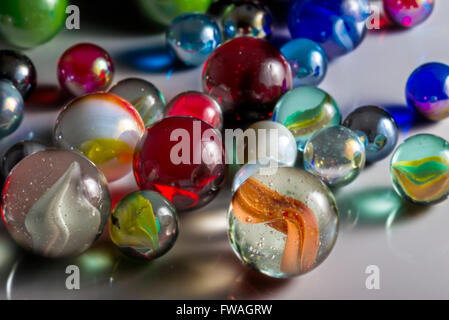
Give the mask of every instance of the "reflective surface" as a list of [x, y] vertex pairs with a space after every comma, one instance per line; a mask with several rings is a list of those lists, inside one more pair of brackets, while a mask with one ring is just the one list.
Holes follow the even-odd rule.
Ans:
[[218, 26], [213, 19], [206, 15], [194, 13], [189, 13], [178, 17], [171, 23], [166, 32], [166, 39], [168, 47], [170, 48], [175, 56], [185, 64], [189, 66], [198, 66], [204, 63], [208, 57], [221, 43], [221, 34]]
[[60, 58], [58, 62], [57, 73], [58, 79], [60, 84], [63, 89], [75, 96], [80, 96], [89, 93], [106, 90], [111, 83], [114, 75], [114, 66], [111, 56], [103, 49], [96, 45], [88, 43], [82, 43], [73, 46], [67, 49]]
[[273, 120], [282, 124], [290, 130], [294, 136], [299, 150], [303, 150], [305, 144], [312, 135], [319, 130], [326, 127], [340, 124], [341, 120], [341, 113], [334, 99], [326, 92], [320, 89], [313, 87], [300, 87], [287, 92], [277, 103], [273, 113]]
[[429, 134], [419, 134], [405, 140], [396, 150], [391, 160], [391, 174], [393, 185], [398, 194], [410, 201], [421, 204], [433, 204], [447, 199], [449, 192], [449, 143], [442, 138]]
[[358, 108], [354, 111], [344, 120], [343, 125], [357, 133], [362, 141], [365, 145], [367, 162], [373, 162], [381, 160], [387, 157], [394, 149], [397, 143], [399, 134], [396, 122], [388, 112], [381, 108], [376, 106], [366, 106]]
[[21, 94], [12, 83], [8, 80], [0, 80], [0, 138], [6, 137], [14, 132], [18, 128], [22, 121], [24, 113], [24, 102]]
[[410, 76], [407, 82], [406, 93], [407, 102], [409, 106], [417, 110], [420, 114], [426, 118], [434, 121], [443, 119], [449, 116], [449, 66], [442, 63], [427, 63], [416, 69]]
[[57, 150], [40, 151], [31, 155], [16, 165], [8, 177], [2, 196], [2, 215], [8, 231], [17, 243], [39, 255], [50, 257], [59, 257], [78, 254], [88, 249], [91, 245], [102, 232], [107, 222], [111, 207], [111, 201], [105, 177], [98, 170], [91, 162], [77, 153], [71, 151]]
[[306, 170], [319, 177], [330, 186], [339, 187], [349, 184], [356, 179], [364, 167], [366, 158], [364, 145], [356, 133], [346, 127], [340, 126], [332, 126], [321, 130], [314, 134], [305, 145], [304, 154], [304, 166]]
[[433, 10], [435, 1], [433, 0], [384, 0], [384, 8], [390, 19], [400, 26], [409, 28], [417, 25], [423, 22], [429, 17]]
[[157, 87], [151, 83], [143, 79], [135, 78], [128, 78], [120, 81], [113, 86], [108, 92], [118, 95], [132, 104], [139, 113], [146, 127], [150, 126], [163, 118], [164, 114], [165, 104], [164, 97]]
[[109, 182], [119, 179], [131, 172], [134, 149], [144, 132], [145, 128], [140, 116], [134, 107], [128, 102], [116, 95], [109, 93], [93, 93], [73, 100], [59, 113], [54, 130], [54, 138], [58, 146], [68, 149], [76, 149], [82, 153], [98, 166], [102, 170]]
[[264, 175], [257, 173], [248, 178], [235, 192], [228, 215], [228, 233], [231, 244], [235, 252], [242, 262], [255, 269], [269, 276], [282, 278], [295, 276], [308, 272], [320, 264], [329, 254], [336, 240], [338, 229], [338, 213], [334, 198], [330, 190], [314, 176], [300, 169], [283, 167], [278, 169], [277, 173], [273, 175]]
[[36, 70], [31, 60], [26, 56], [16, 51], [8, 50], [0, 50], [0, 79], [10, 80], [14, 85], [20, 92], [25, 100], [32, 94], [32, 93], [36, 87]]

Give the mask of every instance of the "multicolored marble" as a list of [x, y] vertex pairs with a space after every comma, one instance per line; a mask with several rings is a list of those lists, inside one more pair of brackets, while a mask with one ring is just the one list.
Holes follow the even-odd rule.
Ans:
[[2, 0], [0, 3], [0, 37], [11, 45], [21, 48], [31, 48], [49, 41], [61, 31], [65, 24], [66, 18], [66, 9], [68, 5], [68, 0], [31, 0]]
[[115, 84], [108, 92], [118, 95], [132, 104], [139, 113], [146, 127], [150, 126], [164, 117], [165, 101], [163, 95], [155, 85], [143, 79], [137, 78], [126, 78]]
[[145, 135], [137, 147], [134, 156], [134, 173], [138, 184], [141, 190], [152, 190], [160, 193], [173, 203], [178, 211], [185, 211], [199, 208], [210, 202], [218, 193], [224, 184], [227, 172], [226, 155], [220, 132], [203, 121], [192, 117], [180, 116], [173, 116], [165, 118], [146, 130]]
[[290, 68], [288, 63], [279, 50], [265, 40], [248, 37], [241, 37], [229, 41], [222, 45], [213, 52], [206, 62], [203, 72], [202, 79], [204, 91], [219, 101], [223, 108], [225, 120], [241, 122], [254, 122], [260, 120], [268, 119], [271, 115], [275, 104], [283, 94], [292, 88], [292, 77]]
[[322, 129], [314, 134], [305, 145], [303, 158], [304, 164], [304, 169], [320, 178], [330, 186], [337, 187], [341, 187], [350, 183], [356, 179], [365, 166], [366, 157], [364, 144], [356, 133], [346, 127], [340, 126], [333, 126]]
[[217, 101], [210, 96], [206, 94], [194, 91], [190, 91], [181, 93], [172, 99], [168, 104], [165, 111], [165, 116], [189, 116], [197, 118], [207, 123], [216, 129], [221, 130], [223, 125], [223, 117], [221, 107]]
[[0, 138], [3, 138], [13, 133], [19, 126], [22, 122], [24, 114], [24, 102], [21, 94], [13, 84], [10, 80], [4, 80], [0, 79]]
[[14, 167], [8, 177], [2, 195], [2, 215], [7, 229], [15, 241], [24, 248], [46, 257], [60, 257], [78, 254], [88, 249], [91, 245], [101, 234], [107, 222], [111, 208], [111, 200], [105, 177], [89, 160], [78, 153], [66, 150], [49, 150], [37, 152], [25, 158]]
[[298, 39], [294, 39], [288, 42], [281, 48], [281, 52], [289, 63], [292, 71], [294, 87], [305, 86], [316, 86], [322, 82], [327, 72], [328, 59], [326, 54], [320, 45], [309, 39], [302, 38]]
[[387, 157], [394, 149], [397, 143], [399, 134], [397, 124], [391, 115], [383, 109], [377, 106], [364, 106], [357, 109], [350, 113], [344, 121], [342, 125], [356, 132], [365, 145], [367, 162], [374, 162], [379, 161]]
[[222, 40], [221, 33], [217, 24], [212, 18], [204, 14], [196, 13], [188, 13], [175, 18], [166, 31], [166, 42], [172, 53], [181, 61], [188, 66], [198, 66], [204, 63], [211, 53], [221, 44]]
[[323, 128], [335, 125], [339, 125], [341, 121], [341, 113], [334, 99], [326, 92], [317, 88], [308, 86], [304, 86], [292, 90], [286, 93], [277, 103], [273, 113], [273, 121], [281, 123], [292, 132], [296, 140], [299, 151], [303, 150], [305, 144], [314, 133]]
[[111, 83], [114, 75], [114, 66], [113, 61], [109, 54], [103, 49], [96, 45], [88, 43], [80, 43], [68, 48], [59, 59], [57, 69], [57, 74], [60, 85], [65, 90], [75, 96], [79, 96], [90, 93], [101, 91], [105, 91]]
[[286, 278], [300, 275], [310, 271], [324, 261], [331, 251], [335, 243], [338, 231], [338, 212], [334, 197], [325, 184], [311, 174], [296, 168], [282, 167], [277, 170], [276, 174], [266, 175], [256, 173], [243, 182], [234, 194], [228, 214], [228, 235], [234, 251], [243, 263], [264, 274], [278, 278]]
[[31, 60], [26, 56], [16, 51], [8, 50], [0, 50], [0, 79], [11, 81], [15, 87], [19, 90], [25, 100], [30, 97], [30, 96], [36, 87], [37, 76], [35, 67]]
[[111, 93], [104, 93], [100, 92], [86, 95], [72, 100], [58, 115], [54, 131], [54, 137], [57, 145], [66, 149], [77, 150], [86, 156], [102, 170], [109, 182], [119, 179], [132, 171], [132, 165], [134, 150], [145, 130], [144, 124], [137, 110], [127, 101]]
[[370, 8], [368, 0], [297, 0], [292, 2], [289, 12], [288, 19], [288, 27], [293, 38], [308, 38], [320, 44], [326, 52], [329, 58], [334, 58], [347, 53], [355, 49], [362, 41], [366, 33], [366, 21], [371, 14]]
[[432, 12], [434, 8], [435, 0], [384, 0], [383, 2], [385, 11], [390, 19], [396, 24], [402, 27], [408, 28], [413, 27], [423, 22], [428, 19]]
[[110, 218], [109, 231], [112, 242], [126, 254], [140, 259], [151, 260], [161, 256], [171, 249], [177, 239], [178, 233], [178, 219], [176, 211], [173, 205], [164, 197], [158, 193], [151, 191], [137, 191], [126, 196], [116, 204]]
[[440, 202], [446, 200], [449, 194], [449, 142], [437, 136], [429, 134], [419, 134], [406, 139], [396, 150], [391, 159], [391, 175], [394, 188], [400, 196], [412, 202], [424, 205], [428, 205]]
[[406, 89], [406, 97], [408, 105], [416, 110], [424, 117], [430, 120], [435, 121], [443, 119], [449, 116], [449, 65], [434, 62], [425, 64], [417, 68], [410, 76], [407, 82]]

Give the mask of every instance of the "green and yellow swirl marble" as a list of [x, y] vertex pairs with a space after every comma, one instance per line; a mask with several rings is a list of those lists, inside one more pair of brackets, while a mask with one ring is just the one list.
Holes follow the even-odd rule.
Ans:
[[92, 140], [83, 143], [78, 149], [88, 158], [97, 165], [101, 165], [115, 159], [120, 163], [131, 163], [133, 158], [133, 149], [125, 142], [120, 140], [107, 138], [100, 138]]

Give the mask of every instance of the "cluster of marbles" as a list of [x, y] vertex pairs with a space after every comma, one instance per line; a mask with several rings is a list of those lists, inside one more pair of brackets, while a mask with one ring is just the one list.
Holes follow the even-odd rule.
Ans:
[[227, 171], [226, 156], [220, 132], [201, 120], [192, 117], [180, 116], [166, 117], [146, 130], [145, 135], [137, 147], [134, 156], [134, 173], [138, 184], [141, 190], [150, 190], [158, 192], [172, 202], [178, 211], [182, 211], [196, 209], [209, 203], [218, 193], [224, 184]]
[[370, 8], [368, 0], [294, 0], [290, 8], [288, 18], [288, 27], [293, 38], [308, 38], [320, 44], [326, 52], [329, 58], [334, 58], [347, 53], [355, 49], [362, 41], [366, 33], [366, 21], [371, 14]]
[[54, 137], [56, 144], [60, 147], [71, 150], [78, 150], [98, 166], [110, 182], [119, 179], [131, 172], [134, 150], [145, 130], [144, 124], [137, 110], [127, 101], [114, 94], [98, 92], [74, 99], [59, 113], [54, 130]]
[[221, 107], [217, 101], [210, 96], [204, 93], [193, 91], [188, 91], [175, 96], [167, 105], [165, 112], [165, 117], [174, 116], [191, 116], [202, 120], [216, 129], [221, 130], [223, 126], [223, 116]]
[[425, 205], [437, 203], [447, 199], [449, 192], [449, 143], [444, 139], [434, 135], [428, 134], [419, 134], [406, 139], [396, 150], [391, 159], [391, 175], [394, 188], [399, 195], [414, 203]]
[[383, 0], [384, 9], [390, 20], [394, 22], [397, 25], [407, 28], [413, 27], [425, 21], [431, 14], [434, 8], [435, 0]]
[[366, 161], [365, 146], [357, 134], [348, 128], [341, 126], [332, 126], [323, 129], [315, 133], [307, 142], [304, 149], [304, 168], [309, 172], [319, 177], [330, 186], [335, 187], [341, 187], [355, 180], [363, 169]]
[[365, 145], [367, 162], [374, 162], [379, 161], [387, 157], [394, 149], [397, 143], [399, 134], [397, 125], [393, 117], [387, 111], [377, 106], [365, 106], [357, 109], [348, 115], [346, 119], [344, 120], [343, 125], [358, 134], [360, 138]]
[[23, 97], [13, 84], [8, 80], [0, 79], [0, 138], [6, 137], [12, 133], [18, 128], [22, 121], [24, 113], [24, 104]]
[[103, 49], [96, 45], [88, 43], [80, 43], [69, 48], [63, 53], [58, 62], [57, 69], [57, 77], [62, 88], [73, 95], [78, 96], [99, 91], [105, 91], [111, 83], [114, 75], [114, 66], [113, 61], [109, 54]]
[[37, 76], [35, 67], [31, 60], [26, 56], [16, 51], [8, 50], [0, 50], [0, 79], [5, 80], [9, 80], [20, 92], [24, 99], [24, 100], [28, 99], [36, 87]]
[[430, 120], [435, 121], [440, 120], [449, 116], [449, 65], [434, 62], [425, 64], [417, 68], [410, 76], [407, 82], [406, 89], [406, 97], [408, 105], [419, 112], [424, 117]]
[[166, 32], [166, 38], [167, 44], [171, 51], [180, 61], [189, 66], [198, 66], [204, 63], [208, 57], [222, 42], [221, 33], [218, 26], [214, 20], [207, 15], [196, 13], [189, 13], [180, 16], [173, 20]]
[[269, 118], [276, 103], [283, 94], [292, 88], [292, 77], [290, 67], [287, 61], [278, 49], [265, 40], [249, 37], [240, 37], [226, 42], [214, 51], [207, 60], [203, 70], [202, 81], [204, 91], [219, 101], [222, 105], [225, 118], [231, 121], [252, 122]]
[[281, 52], [289, 63], [292, 71], [293, 81], [294, 87], [305, 86], [316, 86], [322, 82], [327, 72], [328, 59], [326, 54], [320, 45], [309, 39], [301, 38], [299, 39], [294, 39], [285, 44], [281, 49]]
[[341, 120], [341, 113], [334, 99], [326, 92], [315, 87], [303, 86], [292, 90], [286, 93], [277, 103], [272, 116], [273, 121], [280, 123], [290, 130], [295, 138], [300, 151], [304, 150], [304, 147], [309, 138], [316, 132], [323, 128], [340, 124]]
[[88, 249], [91, 245], [101, 234], [107, 222], [111, 207], [111, 200], [105, 177], [92, 162], [78, 153], [67, 150], [47, 150], [34, 153], [25, 158], [14, 167], [8, 177], [2, 195], [2, 213], [7, 229], [16, 242], [26, 249], [30, 250], [37, 254], [48, 257], [60, 257], [78, 254]]
[[151, 191], [138, 191], [127, 195], [117, 203], [111, 214], [109, 227], [110, 235], [112, 242], [126, 254], [138, 258], [148, 260], [154, 259], [166, 253], [174, 244], [178, 235], [178, 220], [176, 210], [173, 205], [164, 197], [158, 193]]
[[145, 80], [137, 78], [128, 78], [120, 81], [113, 86], [109, 91], [109, 92], [117, 95], [131, 103], [139, 113], [146, 127], [150, 126], [164, 117], [165, 103], [164, 97], [157, 87], [151, 83]]
[[66, 18], [66, 9], [68, 6], [68, 0], [35, 0], [31, 1], [25, 0], [2, 0], [0, 3], [0, 38], [12, 45], [21, 48], [30, 48], [47, 42], [60, 32], [65, 24]]
[[235, 252], [243, 263], [263, 273], [273, 277], [284, 278], [303, 274], [315, 268], [328, 256], [336, 240], [338, 229], [338, 210], [333, 195], [323, 182], [312, 175], [300, 169], [289, 167], [279, 167], [276, 174], [266, 175], [259, 173], [253, 174], [242, 183], [234, 193], [228, 215], [228, 233], [231, 244]]

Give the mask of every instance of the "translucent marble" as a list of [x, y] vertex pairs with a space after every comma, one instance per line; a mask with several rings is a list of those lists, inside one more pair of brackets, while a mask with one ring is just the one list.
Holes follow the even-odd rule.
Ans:
[[189, 66], [198, 66], [204, 63], [208, 57], [222, 42], [221, 34], [218, 26], [213, 19], [206, 15], [197, 13], [189, 13], [180, 16], [173, 20], [166, 32], [166, 41], [168, 46], [176, 57], [185, 64]]
[[165, 111], [165, 116], [191, 116], [204, 121], [216, 129], [221, 130], [223, 125], [223, 116], [221, 107], [217, 101], [208, 95], [200, 92], [192, 91], [181, 93], [172, 99], [168, 104]]
[[281, 48], [281, 52], [289, 63], [292, 71], [293, 81], [294, 87], [305, 86], [316, 86], [322, 82], [327, 72], [328, 59], [326, 54], [319, 44], [309, 39], [301, 38], [292, 40], [287, 43]]
[[37, 152], [25, 158], [14, 167], [7, 179], [2, 195], [2, 209], [3, 219], [10, 234], [19, 245], [40, 255], [48, 257], [59, 257], [79, 254], [89, 248], [94, 241], [100, 236], [107, 222], [111, 207], [111, 200], [105, 177], [89, 160], [78, 153], [66, 150], [48, 150]]
[[348, 128], [341, 126], [333, 126], [320, 130], [314, 134], [305, 145], [303, 161], [304, 160], [304, 169], [320, 178], [330, 186], [336, 187], [340, 187], [348, 184], [355, 180], [363, 169], [366, 161], [365, 146], [357, 134]]
[[292, 2], [289, 12], [288, 19], [288, 27], [293, 38], [308, 38], [320, 44], [326, 52], [329, 58], [337, 57], [347, 53], [355, 49], [362, 41], [366, 33], [366, 21], [371, 13], [368, 0], [297, 0]]
[[434, 8], [435, 0], [384, 0], [384, 9], [387, 14], [392, 21], [398, 25], [408, 28], [413, 27], [425, 21], [431, 14]]
[[0, 138], [3, 138], [11, 134], [18, 128], [22, 121], [24, 113], [24, 102], [21, 94], [16, 88], [13, 83], [8, 80], [0, 80]]
[[303, 150], [305, 144], [312, 135], [319, 130], [328, 126], [339, 125], [341, 121], [341, 113], [334, 99], [326, 92], [314, 87], [307, 86], [294, 89], [286, 93], [277, 103], [273, 113], [273, 121], [281, 123], [292, 132], [296, 140], [299, 151]]
[[255, 163], [267, 164], [271, 161], [279, 165], [292, 166], [295, 164], [298, 152], [295, 139], [292, 133], [282, 125], [278, 123], [268, 120], [256, 122], [247, 128], [242, 134], [237, 137], [236, 146], [236, 158], [238, 164], [257, 164]]
[[58, 62], [57, 69], [57, 77], [62, 88], [73, 95], [78, 96], [99, 91], [105, 91], [111, 83], [115, 72], [113, 61], [109, 54], [103, 49], [96, 45], [88, 43], [80, 43], [69, 48], [63, 53]]
[[356, 132], [365, 145], [367, 162], [374, 162], [379, 161], [387, 157], [394, 149], [397, 143], [399, 134], [397, 125], [394, 119], [388, 112], [381, 108], [376, 106], [365, 106], [357, 109], [348, 115], [342, 125]]
[[139, 113], [146, 127], [150, 126], [164, 117], [165, 101], [163, 95], [155, 85], [143, 79], [135, 78], [126, 78], [115, 84], [108, 92], [118, 95], [132, 104]]
[[31, 60], [26, 56], [16, 51], [8, 50], [0, 50], [0, 79], [8, 80], [12, 82], [14, 85], [20, 92], [25, 100], [30, 97], [30, 96], [36, 87], [37, 76], [35, 67]]
[[93, 162], [102, 170], [109, 182], [119, 179], [132, 171], [132, 164], [135, 147], [145, 131], [145, 126], [137, 110], [127, 101], [111, 93], [99, 93], [89, 94], [72, 100], [58, 115], [54, 131], [55, 142], [60, 147], [81, 152]]
[[271, 277], [282, 278], [297, 276], [310, 271], [323, 262], [332, 250], [338, 234], [338, 212], [333, 194], [324, 183], [312, 175], [300, 169], [288, 167], [282, 167], [273, 175], [254, 174], [241, 184], [234, 194], [228, 214], [228, 235], [234, 251], [243, 263]]
[[406, 97], [408, 105], [416, 110], [424, 117], [430, 120], [435, 121], [443, 119], [449, 116], [449, 66], [442, 63], [434, 63], [425, 64], [417, 68], [410, 76], [407, 82], [406, 89]]
[[400, 196], [412, 202], [424, 205], [428, 205], [440, 202], [446, 200], [449, 194], [449, 142], [437, 136], [429, 134], [419, 134], [406, 139], [396, 150], [391, 159], [391, 175], [394, 188]]
[[8, 43], [19, 48], [31, 48], [44, 43], [50, 40], [60, 32], [64, 26], [67, 17], [66, 12], [68, 5], [68, 0], [35, 0], [31, 1], [27, 0], [2, 0], [0, 3], [0, 37]]
[[127, 195], [115, 205], [110, 218], [109, 231], [112, 242], [126, 254], [140, 259], [151, 260], [161, 256], [171, 249], [177, 239], [178, 233], [178, 219], [175, 207], [164, 197], [158, 193], [151, 191], [138, 191]]

